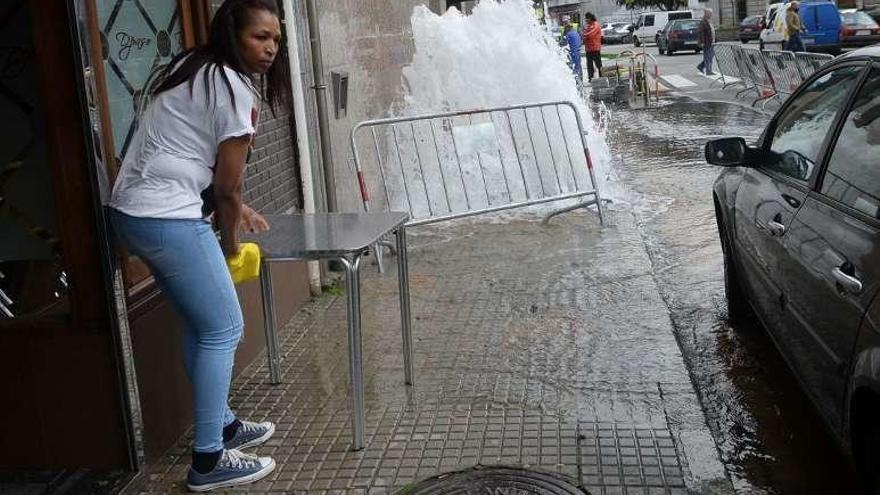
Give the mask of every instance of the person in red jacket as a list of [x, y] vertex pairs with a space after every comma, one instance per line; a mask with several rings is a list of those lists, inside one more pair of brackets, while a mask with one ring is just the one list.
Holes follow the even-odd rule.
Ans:
[[596, 17], [591, 13], [586, 13], [585, 18], [587, 22], [582, 34], [585, 46], [586, 52], [588, 75], [588, 79], [592, 80], [594, 76], [594, 66], [600, 77], [602, 65], [601, 58], [601, 26], [597, 21]]

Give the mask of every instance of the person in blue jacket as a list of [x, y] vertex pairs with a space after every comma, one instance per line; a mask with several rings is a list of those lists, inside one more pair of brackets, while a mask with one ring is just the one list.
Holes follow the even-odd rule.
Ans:
[[563, 32], [563, 36], [568, 45], [570, 56], [570, 65], [578, 83], [582, 80], [583, 72], [581, 58], [581, 53], [582, 41], [580, 33], [574, 27], [569, 19], [564, 19], [565, 24]]

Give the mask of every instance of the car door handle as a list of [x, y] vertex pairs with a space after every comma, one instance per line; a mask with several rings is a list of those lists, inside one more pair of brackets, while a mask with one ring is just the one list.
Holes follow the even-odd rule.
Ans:
[[857, 295], [861, 293], [863, 289], [863, 283], [857, 278], [847, 274], [839, 267], [835, 267], [832, 271], [832, 275], [839, 286], [845, 291], [852, 294]]
[[784, 235], [786, 231], [786, 227], [782, 223], [772, 220], [767, 222], [767, 228], [771, 235], [775, 237], [780, 237]]

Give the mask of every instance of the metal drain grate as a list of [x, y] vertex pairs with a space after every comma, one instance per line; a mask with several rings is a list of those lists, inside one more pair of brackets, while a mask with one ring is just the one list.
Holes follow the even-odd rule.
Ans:
[[510, 467], [478, 467], [466, 470], [442, 474], [405, 487], [399, 491], [397, 495], [444, 495], [448, 494], [475, 495], [479, 494], [506, 495], [551, 495], [558, 494], [583, 495], [588, 493], [558, 474]]

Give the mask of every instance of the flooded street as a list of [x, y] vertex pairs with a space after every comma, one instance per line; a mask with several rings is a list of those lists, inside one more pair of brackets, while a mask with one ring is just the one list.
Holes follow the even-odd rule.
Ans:
[[765, 115], [742, 106], [678, 99], [662, 101], [659, 107], [645, 110], [613, 109], [608, 130], [611, 148], [632, 197], [638, 225], [652, 262], [656, 280], [672, 317], [675, 333], [724, 464], [738, 493], [853, 493], [851, 468], [764, 330], [756, 323], [733, 326], [726, 320], [722, 260], [712, 199], [712, 183], [721, 170], [705, 163], [702, 148], [707, 139], [724, 136], [741, 136], [752, 142], [770, 119]]

